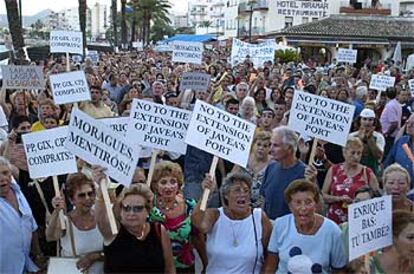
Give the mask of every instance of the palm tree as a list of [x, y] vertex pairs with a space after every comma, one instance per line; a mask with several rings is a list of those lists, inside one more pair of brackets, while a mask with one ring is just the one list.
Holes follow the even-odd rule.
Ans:
[[16, 59], [14, 63], [17, 64], [23, 64], [27, 63], [26, 52], [25, 54], [24, 48], [25, 46], [22, 32], [22, 28], [17, 1], [15, 0], [5, 0], [6, 7], [7, 13], [7, 17], [9, 26], [9, 30], [11, 34], [13, 47], [16, 54]]
[[127, 43], [127, 33], [126, 16], [126, 0], [121, 0], [121, 40], [122, 46], [125, 46]]
[[87, 0], [78, 0], [79, 6], [78, 8], [79, 16], [80, 29], [82, 33], [83, 43], [83, 56], [85, 56], [86, 40], [86, 16], [87, 4]]
[[212, 21], [202, 21], [199, 25], [199, 27], [206, 28], [206, 33], [208, 34], [209, 27], [211, 27], [213, 23]]
[[117, 0], [112, 0], [111, 3], [112, 22], [113, 27], [114, 45], [117, 46], [118, 46], [117, 26]]

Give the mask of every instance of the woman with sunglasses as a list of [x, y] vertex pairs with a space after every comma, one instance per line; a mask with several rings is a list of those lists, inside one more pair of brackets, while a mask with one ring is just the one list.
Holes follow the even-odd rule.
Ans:
[[[97, 222], [104, 239], [104, 273], [165, 273], [174, 274], [175, 270], [172, 252], [171, 242], [163, 225], [153, 222], [149, 222], [149, 214], [152, 209], [154, 195], [146, 184], [132, 184], [129, 188], [124, 189], [114, 207], [115, 211], [119, 209], [119, 214], [115, 214], [117, 217], [116, 223], [118, 228], [118, 234], [113, 235], [111, 231], [107, 214], [101, 191], [99, 187], [97, 192], [96, 215]], [[105, 178], [104, 168], [97, 166], [93, 166], [93, 178], [97, 182]]]
[[65, 201], [62, 196], [58, 197], [57, 196], [52, 199], [52, 204], [54, 208], [49, 225], [46, 230], [46, 237], [48, 241], [55, 241], [60, 240], [61, 254], [62, 257], [78, 257], [79, 259], [76, 264], [77, 268], [82, 272], [95, 273], [102, 273], [103, 269], [102, 254], [103, 238], [98, 229], [95, 217], [95, 212], [93, 208], [95, 201], [96, 195], [94, 183], [82, 173], [78, 173], [68, 177], [66, 184], [66, 189], [67, 195], [73, 205], [73, 209], [67, 215], [65, 219], [66, 225], [66, 229], [62, 230], [59, 217], [59, 212], [65, 209]]

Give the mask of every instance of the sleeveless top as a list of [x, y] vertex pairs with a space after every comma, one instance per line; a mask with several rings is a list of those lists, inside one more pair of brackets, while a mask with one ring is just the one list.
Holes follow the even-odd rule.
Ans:
[[[329, 191], [330, 195], [337, 196], [341, 196], [346, 195], [352, 199], [354, 199], [355, 194], [356, 190], [362, 186], [367, 185], [373, 175], [372, 169], [364, 166], [359, 173], [352, 177], [347, 177], [343, 168], [343, 164], [332, 165], [332, 178], [330, 187]], [[347, 221], [348, 213], [348, 204], [345, 202], [337, 202], [329, 204], [329, 207], [327, 217], [332, 220], [338, 224], [340, 224]]]
[[[233, 273], [260, 273], [263, 262], [262, 227], [262, 210], [256, 207], [251, 215], [242, 220], [233, 220], [226, 216], [222, 207], [218, 209], [220, 214], [211, 232], [207, 234], [206, 248], [207, 248], [208, 263], [206, 271], [207, 274], [214, 273], [224, 273], [228, 274]], [[256, 244], [257, 237], [257, 246]]]
[[130, 234], [122, 224], [120, 226], [119, 232], [113, 242], [107, 246], [104, 246], [104, 256], [105, 254], [104, 269], [104, 273], [164, 273], [164, 259], [161, 239], [160, 224], [150, 223], [150, 231], [147, 236], [143, 241], [138, 240], [134, 235]]

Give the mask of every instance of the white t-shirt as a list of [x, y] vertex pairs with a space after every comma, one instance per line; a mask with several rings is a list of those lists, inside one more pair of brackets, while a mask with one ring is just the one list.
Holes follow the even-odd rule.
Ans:
[[[383, 153], [385, 145], [385, 140], [384, 136], [380, 133], [376, 131], [374, 131], [373, 134], [373, 136], [377, 145], [377, 146]], [[350, 133], [349, 137], [358, 137], [358, 131], [357, 131]]]

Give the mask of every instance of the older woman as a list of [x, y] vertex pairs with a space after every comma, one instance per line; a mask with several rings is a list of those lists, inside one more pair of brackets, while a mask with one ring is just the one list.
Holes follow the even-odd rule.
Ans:
[[257, 118], [256, 115], [257, 114], [255, 101], [253, 97], [247, 96], [248, 97], [244, 98], [241, 104], [240, 108], [240, 112], [241, 118], [242, 118], [253, 123], [256, 123]]
[[[99, 228], [104, 238], [104, 253], [105, 255], [104, 268], [105, 273], [175, 273], [175, 269], [172, 254], [171, 243], [164, 227], [160, 224], [148, 222], [149, 212], [152, 210], [153, 194], [149, 188], [144, 184], [134, 184], [123, 191], [115, 206], [120, 209], [119, 217], [116, 222], [118, 229], [118, 234], [112, 235], [100, 188], [97, 193], [96, 216]], [[104, 178], [103, 168], [95, 166], [93, 169], [94, 178], [98, 182]]]
[[414, 214], [411, 212], [401, 210], [393, 211], [392, 222], [393, 244], [391, 247], [385, 248], [382, 252], [371, 258], [370, 271], [369, 273], [380, 274], [409, 273], [414, 273]]
[[185, 199], [182, 194], [183, 176], [181, 168], [179, 164], [168, 161], [164, 161], [159, 163], [155, 166], [154, 175], [151, 183], [151, 187], [156, 196], [154, 200], [154, 207], [158, 210], [152, 210], [150, 214], [150, 220], [162, 223], [165, 227], [173, 247], [173, 252], [174, 262], [178, 273], [194, 273], [194, 262], [195, 258], [193, 252], [193, 244], [199, 253], [204, 265], [206, 265], [206, 259], [203, 235], [194, 229], [191, 222], [191, 214], [196, 205], [196, 201], [192, 199]]
[[[252, 209], [250, 205], [251, 191], [251, 179], [248, 175], [240, 173], [230, 173], [226, 178], [221, 188], [221, 196], [223, 200], [224, 207], [216, 208], [210, 208], [205, 211], [200, 211], [200, 202], [192, 213], [192, 222], [201, 232], [207, 234], [207, 248], [208, 264], [206, 269], [206, 273], [261, 273], [263, 262], [267, 254], [267, 247], [271, 230], [271, 225], [269, 220], [264, 212], [260, 208]], [[204, 189], [208, 189], [212, 192], [216, 184], [208, 174], [202, 184]]]
[[387, 167], [384, 172], [383, 177], [384, 190], [386, 195], [392, 195], [393, 210], [397, 210], [399, 209], [414, 212], [414, 203], [407, 198], [407, 194], [409, 190], [410, 181], [410, 177], [408, 171], [400, 166], [400, 165], [396, 163]]
[[344, 253], [343, 243], [341, 240], [341, 230], [334, 222], [320, 215], [316, 214], [316, 207], [319, 202], [319, 194], [316, 185], [305, 179], [299, 179], [292, 182], [285, 191], [285, 199], [292, 213], [276, 219], [270, 240], [268, 250], [269, 254], [265, 262], [265, 266], [264, 273], [297, 273], [330, 273], [334, 270], [340, 270], [346, 266], [347, 259]]
[[345, 161], [344, 163], [332, 165], [326, 175], [322, 191], [324, 200], [329, 206], [327, 217], [339, 224], [347, 221], [347, 208], [354, 198], [355, 192], [357, 189], [364, 185], [370, 185], [375, 191], [379, 191], [378, 182], [372, 170], [365, 166], [360, 164], [360, 162], [363, 150], [363, 145], [360, 139], [356, 137], [349, 137], [343, 150], [343, 154]]
[[103, 238], [97, 227], [95, 216], [94, 206], [96, 193], [94, 183], [82, 173], [79, 173], [69, 176], [66, 183], [66, 190], [71, 202], [75, 208], [67, 214], [66, 223], [66, 229], [62, 230], [59, 218], [59, 212], [63, 210], [65, 206], [64, 198], [60, 196], [52, 198], [52, 204], [54, 208], [49, 225], [46, 230], [46, 237], [48, 241], [55, 241], [60, 240], [61, 250], [62, 257], [81, 257], [77, 262], [77, 268], [82, 271], [88, 271], [88, 273], [102, 273], [103, 269], [102, 258], [101, 254], [103, 243]]

